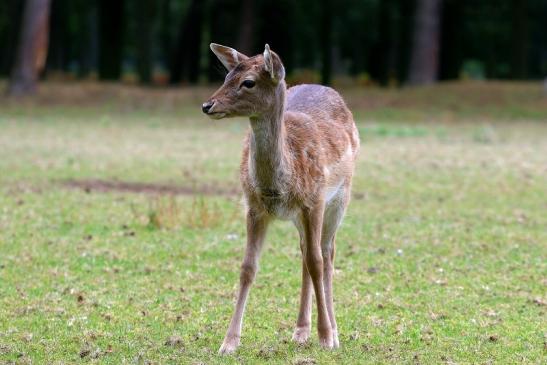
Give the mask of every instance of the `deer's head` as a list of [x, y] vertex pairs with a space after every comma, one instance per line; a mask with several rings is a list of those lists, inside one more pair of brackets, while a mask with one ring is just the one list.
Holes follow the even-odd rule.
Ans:
[[213, 94], [209, 100], [202, 105], [202, 111], [213, 119], [238, 116], [258, 116], [270, 110], [276, 101], [275, 95], [279, 87], [284, 88], [285, 71], [281, 60], [277, 54], [270, 50], [266, 43], [264, 53], [252, 57], [248, 57], [229, 47], [211, 43], [210, 48], [229, 72], [226, 77], [223, 85]]

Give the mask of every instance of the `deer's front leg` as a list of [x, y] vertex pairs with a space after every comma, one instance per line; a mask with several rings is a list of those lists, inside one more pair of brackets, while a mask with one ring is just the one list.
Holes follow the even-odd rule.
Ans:
[[263, 244], [268, 222], [267, 218], [253, 213], [250, 210], [247, 214], [247, 243], [244, 260], [241, 266], [239, 291], [235, 308], [230, 324], [222, 345], [219, 350], [219, 354], [228, 354], [234, 352], [239, 345], [240, 341], [242, 322], [245, 306], [249, 291], [257, 270], [260, 252]]
[[317, 321], [319, 340], [322, 347], [329, 348], [333, 348], [333, 333], [327, 309], [326, 301], [323, 283], [324, 268], [323, 257], [321, 249], [321, 235], [324, 209], [324, 205], [322, 202], [311, 208], [304, 208], [302, 216], [305, 235], [305, 252], [304, 256], [307, 268], [313, 284], [317, 304], [318, 314]]

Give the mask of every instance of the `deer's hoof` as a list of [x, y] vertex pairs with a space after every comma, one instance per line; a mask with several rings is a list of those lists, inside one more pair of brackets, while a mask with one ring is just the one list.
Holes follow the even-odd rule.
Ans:
[[308, 327], [296, 327], [293, 334], [292, 339], [292, 340], [298, 344], [303, 344], [307, 343], [310, 337], [310, 328]]
[[340, 345], [339, 340], [338, 334], [337, 330], [333, 330], [333, 348], [339, 348]]
[[240, 343], [240, 341], [239, 337], [228, 337], [224, 339], [223, 343], [220, 348], [218, 353], [221, 355], [226, 355], [231, 354], [235, 352]]
[[330, 336], [329, 336], [322, 338], [319, 339], [320, 346], [325, 349], [335, 349], [334, 342], [332, 335]]

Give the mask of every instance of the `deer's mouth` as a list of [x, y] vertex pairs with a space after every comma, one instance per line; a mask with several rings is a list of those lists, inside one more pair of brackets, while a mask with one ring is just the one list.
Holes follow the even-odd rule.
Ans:
[[222, 112], [212, 112], [207, 114], [211, 119], [221, 119], [225, 117], [226, 115], [226, 113]]
[[217, 102], [215, 101], [208, 101], [202, 105], [202, 111], [212, 119], [221, 119], [227, 116], [228, 113], [225, 111], [219, 110], [215, 110], [222, 106]]

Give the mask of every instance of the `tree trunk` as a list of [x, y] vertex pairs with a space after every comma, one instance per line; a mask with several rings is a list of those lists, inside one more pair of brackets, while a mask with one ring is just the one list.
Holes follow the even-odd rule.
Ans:
[[47, 56], [49, 25], [50, 0], [27, 0], [25, 4], [23, 19], [15, 63], [11, 74], [11, 78], [8, 92], [11, 95], [19, 96], [27, 94], [33, 94], [36, 90], [36, 84], [40, 71], [43, 70]]
[[252, 55], [254, 51], [253, 47], [254, 45], [254, 40], [253, 36], [255, 29], [255, 0], [243, 0], [241, 3], [240, 15], [240, 19], [239, 21], [240, 25], [238, 34], [237, 49], [240, 52], [247, 55]]
[[440, 54], [439, 76], [441, 80], [458, 79], [460, 76], [460, 72], [463, 64], [464, 54], [464, 44], [462, 38], [462, 30], [464, 26], [464, 12], [465, 0], [444, 0], [442, 12], [441, 44], [450, 46], [441, 47]]
[[123, 33], [124, 0], [99, 0], [99, 67], [99, 78], [102, 80], [117, 80], [120, 78], [122, 69]]
[[17, 42], [20, 33], [24, 7], [24, 2], [15, 0], [5, 1], [0, 7], [0, 12], [3, 12], [2, 20], [4, 25], [0, 28], [0, 43], [2, 48], [2, 52], [0, 52], [0, 76], [9, 76], [13, 68], [14, 61], [14, 57], [17, 47]]
[[411, 58], [408, 83], [411, 85], [425, 85], [433, 83], [437, 80], [438, 72], [438, 63], [440, 43], [440, 18], [441, 14], [442, 0], [418, 0], [414, 26], [412, 53]]
[[[282, 0], [264, 0], [257, 2], [255, 16], [261, 22], [255, 23], [257, 29], [254, 33], [256, 36], [257, 49], [249, 53], [252, 55], [263, 52], [265, 44], [269, 44], [270, 48], [278, 54], [282, 58], [286, 74], [290, 74], [292, 67], [292, 63], [293, 42], [291, 38], [293, 34], [293, 21], [291, 9], [291, 5], [294, 1]], [[239, 19], [235, 18], [237, 24]]]
[[379, 3], [378, 16], [379, 22], [378, 39], [372, 48], [373, 57], [371, 57], [369, 71], [373, 79], [378, 81], [382, 85], [387, 85], [390, 80], [397, 78], [397, 72], [399, 45], [400, 41], [399, 36], [399, 12], [400, 14], [399, 4], [394, 0], [384, 0]]
[[397, 33], [398, 40], [397, 61], [397, 69], [396, 78], [402, 82], [408, 80], [410, 62], [412, 54], [412, 41], [414, 26], [414, 16], [416, 12], [415, 1], [403, 0], [397, 0], [396, 2], [398, 10], [397, 17], [399, 23]]
[[321, 52], [322, 67], [321, 70], [321, 82], [325, 85], [330, 85], [332, 77], [332, 35], [333, 11], [332, 0], [322, 0], [322, 10], [320, 26], [321, 42], [322, 43]]
[[528, 37], [528, 25], [527, 2], [526, 0], [512, 0], [512, 14], [513, 12], [512, 20], [512, 57], [511, 68], [512, 78], [517, 79], [525, 79], [527, 75]]
[[172, 38], [171, 26], [172, 22], [171, 5], [171, 0], [164, 0], [161, 2], [160, 13], [160, 26], [159, 31], [160, 53], [160, 57], [162, 64], [166, 69], [169, 68], [170, 63], [173, 52], [172, 47]]
[[177, 84], [184, 80], [188, 80], [192, 84], [197, 83], [199, 76], [199, 69], [201, 57], [201, 44], [204, 2], [201, 0], [192, 0], [184, 20], [181, 24], [178, 39], [173, 53], [170, 71], [170, 84]]
[[136, 28], [137, 32], [136, 36], [138, 40], [137, 45], [137, 68], [139, 76], [139, 80], [141, 84], [150, 84], [152, 80], [152, 25], [154, 14], [154, 0], [137, 0], [137, 26]]
[[52, 70], [59, 71], [67, 71], [70, 58], [69, 50], [71, 45], [68, 29], [68, 21], [72, 15], [70, 6], [67, 4], [67, 0], [55, 0], [51, 5], [50, 15], [49, 46], [48, 57], [46, 67], [47, 72]]
[[85, 33], [81, 35], [84, 46], [80, 48], [80, 52], [79, 57], [80, 61], [80, 65], [77, 77], [84, 78], [88, 77], [92, 70], [96, 70], [98, 63], [99, 43], [98, 26], [98, 12], [96, 1], [91, 2], [87, 3], [86, 11], [83, 18]]

